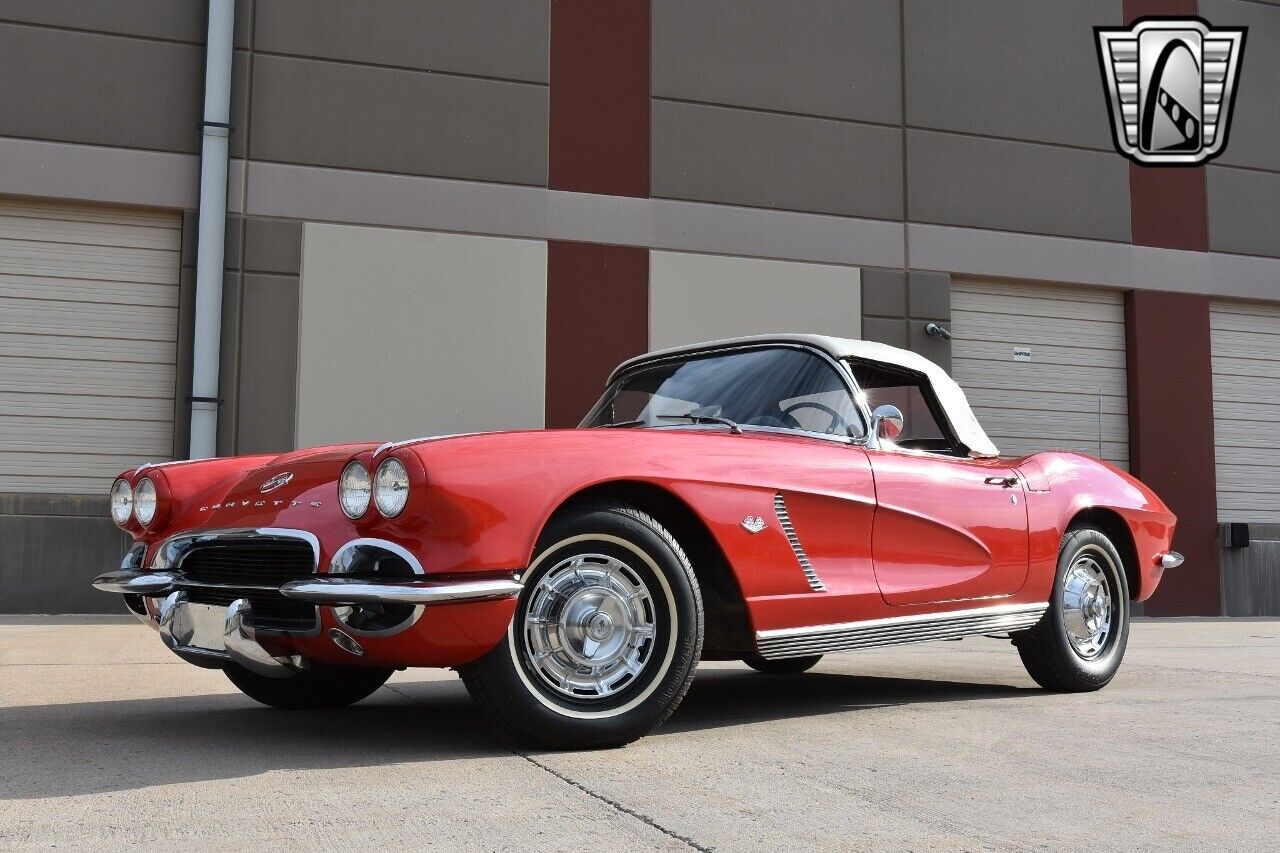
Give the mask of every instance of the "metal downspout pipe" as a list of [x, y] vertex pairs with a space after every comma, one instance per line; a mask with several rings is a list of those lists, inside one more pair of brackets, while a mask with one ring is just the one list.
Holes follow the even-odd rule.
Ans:
[[198, 226], [192, 386], [191, 396], [189, 457], [193, 459], [213, 457], [217, 452], [217, 430], [220, 401], [218, 397], [229, 151], [231, 76], [232, 71], [235, 0], [209, 0]]

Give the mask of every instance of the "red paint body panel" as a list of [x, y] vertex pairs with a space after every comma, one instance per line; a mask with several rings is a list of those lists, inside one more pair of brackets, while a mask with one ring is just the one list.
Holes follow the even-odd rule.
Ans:
[[[1158, 555], [1168, 549], [1175, 518], [1151, 491], [1123, 472], [1076, 454], [1044, 453], [1027, 460], [975, 460], [864, 449], [856, 445], [795, 435], [691, 427], [512, 432], [428, 439], [384, 448], [376, 457], [371, 444], [328, 447], [277, 457], [250, 457], [157, 466], [170, 495], [164, 523], [134, 535], [150, 544], [185, 531], [266, 527], [305, 530], [319, 538], [321, 573], [339, 547], [360, 536], [390, 540], [414, 553], [429, 576], [509, 576], [530, 564], [542, 528], [555, 511], [583, 489], [619, 481], [649, 484], [676, 496], [705, 525], [732, 567], [754, 630], [846, 622], [913, 613], [971, 608], [997, 597], [1003, 604], [1048, 601], [1061, 536], [1078, 511], [1099, 506], [1114, 510], [1131, 530], [1141, 566], [1138, 599], [1147, 598], [1159, 582]], [[470, 661], [499, 642], [515, 608], [510, 600], [430, 606], [413, 626], [394, 636], [362, 638], [369, 664], [449, 666]], [[336, 480], [347, 461], [359, 457], [372, 467], [391, 454], [405, 462], [413, 484], [407, 509], [396, 519], [384, 519], [373, 510], [354, 522], [339, 509]], [[781, 493], [798, 538], [825, 590], [813, 590], [775, 514], [774, 498]], [[288, 650], [322, 661], [350, 662], [322, 633], [319, 637], [288, 640]], [[269, 477], [292, 472], [289, 483], [265, 495], [259, 488]], [[741, 523], [749, 515], [768, 522], [760, 533], [749, 533]], [[1015, 478], [1014, 486], [983, 483], [988, 477]], [[323, 629], [337, 624], [323, 607]]]

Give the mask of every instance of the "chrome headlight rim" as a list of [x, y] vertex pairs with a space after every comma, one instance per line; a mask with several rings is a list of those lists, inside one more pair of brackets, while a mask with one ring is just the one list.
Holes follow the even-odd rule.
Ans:
[[407, 466], [397, 457], [389, 457], [380, 463], [374, 477], [374, 503], [380, 515], [388, 519], [398, 517], [407, 506], [410, 487], [410, 480]]
[[143, 477], [133, 489], [133, 515], [138, 522], [145, 527], [149, 525], [155, 520], [158, 509], [158, 495], [155, 483], [150, 477]]
[[[339, 504], [345, 516], [352, 520], [358, 520], [367, 514], [373, 497], [373, 480], [366, 465], [359, 460], [351, 460], [342, 470], [338, 483]], [[359, 482], [352, 483], [357, 477]]]
[[124, 527], [128, 525], [133, 516], [134, 492], [132, 484], [122, 477], [114, 481], [109, 492], [110, 506], [110, 514], [113, 521], [117, 526]]

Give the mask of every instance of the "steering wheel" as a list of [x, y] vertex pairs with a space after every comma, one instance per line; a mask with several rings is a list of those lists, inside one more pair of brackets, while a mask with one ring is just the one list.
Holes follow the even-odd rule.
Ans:
[[793, 417], [792, 412], [802, 408], [812, 408], [829, 415], [832, 418], [826, 433], [838, 435], [848, 435], [849, 423], [839, 412], [824, 404], [812, 401], [801, 401], [790, 406], [783, 410], [784, 416]]

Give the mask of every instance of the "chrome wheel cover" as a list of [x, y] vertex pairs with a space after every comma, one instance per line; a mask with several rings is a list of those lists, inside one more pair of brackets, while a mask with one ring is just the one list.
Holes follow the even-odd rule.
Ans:
[[524, 638], [523, 659], [530, 672], [555, 693], [580, 701], [606, 700], [636, 681], [652, 658], [656, 643], [657, 622], [655, 606], [650, 592], [640, 574], [615, 557], [598, 554], [580, 554], [560, 561], [538, 579], [525, 600], [521, 615]]
[[1109, 556], [1099, 549], [1088, 547], [1077, 554], [1063, 581], [1062, 596], [1063, 622], [1069, 643], [1078, 655], [1087, 660], [1095, 659], [1103, 653], [1113, 632], [1115, 615], [1110, 578], [1116, 570]]

